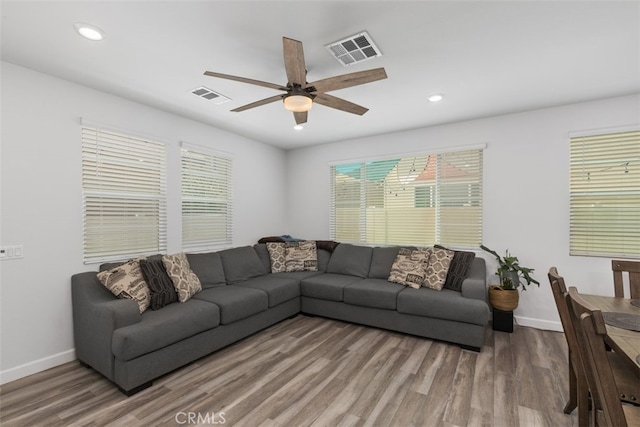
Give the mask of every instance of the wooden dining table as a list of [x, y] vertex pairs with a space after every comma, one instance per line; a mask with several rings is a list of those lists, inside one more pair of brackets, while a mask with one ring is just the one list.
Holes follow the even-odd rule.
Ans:
[[[630, 369], [640, 378], [640, 332], [622, 328], [606, 324], [607, 334], [606, 340], [607, 344], [627, 362]], [[640, 307], [633, 305], [632, 300], [627, 298], [613, 297], [585, 294], [580, 294], [584, 299], [595, 308], [599, 309], [604, 314], [608, 312], [615, 313], [622, 313], [636, 315], [640, 316]]]

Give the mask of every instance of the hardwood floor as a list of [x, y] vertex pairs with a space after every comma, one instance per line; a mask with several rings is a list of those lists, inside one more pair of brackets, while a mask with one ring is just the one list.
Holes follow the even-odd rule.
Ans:
[[92, 370], [73, 362], [3, 385], [0, 389], [0, 423], [4, 426], [144, 426], [165, 425], [290, 426], [567, 426], [577, 425], [577, 414], [562, 414], [568, 391], [566, 343], [563, 334], [516, 326], [513, 334], [487, 330], [485, 345], [480, 353], [463, 350], [457, 346], [416, 337], [327, 319], [301, 315], [285, 321], [156, 380], [153, 386], [129, 398], [120, 393], [114, 385]]

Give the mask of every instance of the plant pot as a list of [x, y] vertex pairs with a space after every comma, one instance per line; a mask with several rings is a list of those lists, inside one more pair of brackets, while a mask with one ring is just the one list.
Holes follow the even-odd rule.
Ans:
[[518, 306], [519, 300], [519, 293], [517, 289], [510, 290], [506, 290], [496, 285], [489, 286], [489, 300], [492, 307], [504, 311], [512, 311]]

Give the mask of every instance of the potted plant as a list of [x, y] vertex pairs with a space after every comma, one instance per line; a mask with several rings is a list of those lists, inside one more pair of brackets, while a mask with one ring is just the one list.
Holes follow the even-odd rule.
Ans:
[[514, 310], [518, 306], [519, 298], [518, 287], [522, 286], [523, 291], [532, 283], [540, 286], [540, 283], [531, 276], [535, 269], [525, 267], [520, 265], [517, 257], [511, 255], [507, 249], [504, 257], [481, 244], [480, 248], [489, 253], [495, 257], [499, 265], [496, 272], [500, 281], [499, 285], [493, 285], [489, 287], [489, 297], [491, 305], [499, 310], [508, 311]]

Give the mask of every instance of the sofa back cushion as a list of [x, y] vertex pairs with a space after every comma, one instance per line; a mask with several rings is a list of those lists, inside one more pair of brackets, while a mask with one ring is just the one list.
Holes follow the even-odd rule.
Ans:
[[257, 254], [264, 267], [265, 270], [270, 272], [271, 266], [270, 256], [268, 250], [266, 246], [266, 243], [258, 243], [253, 246], [253, 247]]
[[247, 280], [251, 278], [266, 275], [269, 271], [262, 262], [255, 249], [251, 246], [244, 246], [225, 250], [218, 252], [221, 258], [225, 278], [227, 284], [232, 284]]
[[364, 246], [359, 246], [341, 243], [334, 250], [327, 266], [327, 272], [330, 273], [349, 275], [366, 278], [370, 270], [373, 248]]
[[373, 248], [370, 270], [368, 274], [368, 278], [385, 279], [385, 280], [389, 277], [391, 269], [400, 249], [397, 245], [392, 247], [377, 247]]
[[226, 285], [226, 282], [223, 267], [220, 255], [216, 252], [208, 252], [210, 253], [187, 254], [187, 258], [189, 262], [191, 269], [198, 277], [201, 283], [203, 289], [219, 286]]

